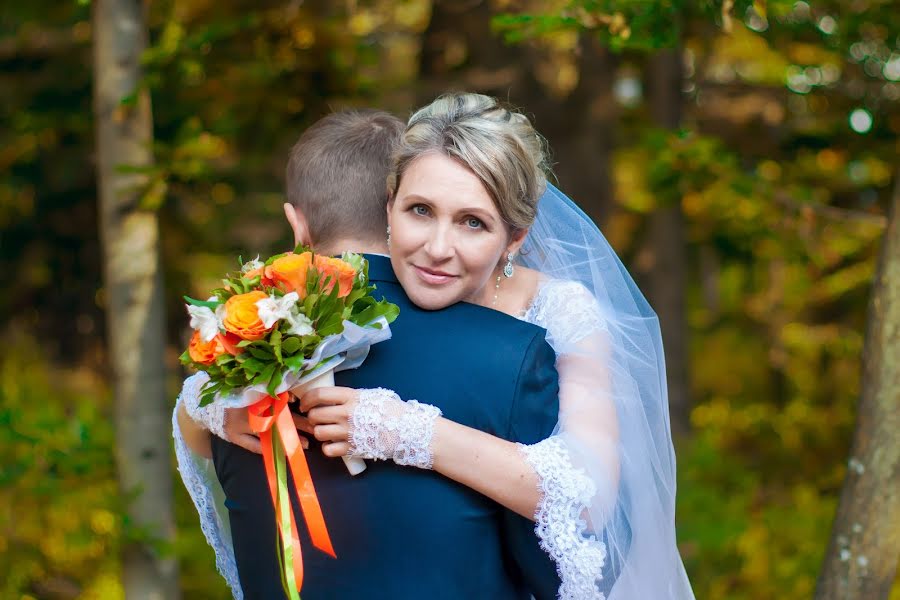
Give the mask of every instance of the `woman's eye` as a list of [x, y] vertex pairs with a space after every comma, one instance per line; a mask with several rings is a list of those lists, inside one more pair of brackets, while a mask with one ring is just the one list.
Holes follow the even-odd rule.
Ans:
[[466, 220], [466, 225], [473, 229], [479, 229], [483, 227], [482, 221], [473, 217]]
[[428, 208], [422, 205], [414, 205], [413, 210], [414, 214], [421, 216], [427, 216], [428, 212]]

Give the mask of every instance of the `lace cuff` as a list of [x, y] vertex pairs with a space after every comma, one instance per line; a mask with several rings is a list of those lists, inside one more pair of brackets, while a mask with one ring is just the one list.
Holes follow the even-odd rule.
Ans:
[[541, 546], [555, 562], [561, 581], [558, 598], [562, 600], [604, 599], [604, 595], [598, 588], [607, 554], [606, 545], [594, 536], [586, 533], [587, 525], [582, 516], [586, 513], [597, 491], [596, 485], [584, 471], [574, 467], [564, 442], [555, 436], [533, 445], [518, 445], [528, 463], [538, 475], [541, 498], [535, 514], [535, 531]]
[[431, 469], [433, 464], [433, 455], [431, 448], [435, 422], [442, 412], [436, 407], [414, 401], [403, 402], [395, 392], [381, 388], [360, 390], [357, 405], [350, 418], [350, 454], [361, 458], [379, 460], [393, 460], [396, 464]]
[[226, 412], [225, 407], [218, 403], [214, 402], [203, 407], [199, 406], [203, 388], [210, 379], [205, 372], [199, 372], [185, 380], [182, 390], [181, 399], [189, 416], [196, 422], [215, 435], [222, 439], [227, 440], [224, 430]]

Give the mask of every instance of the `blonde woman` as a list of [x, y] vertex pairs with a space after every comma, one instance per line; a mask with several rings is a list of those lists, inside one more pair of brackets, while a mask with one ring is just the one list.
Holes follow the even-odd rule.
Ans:
[[[453, 422], [435, 410], [383, 389], [324, 388], [306, 393], [299, 406], [309, 419], [303, 428], [323, 443], [322, 450], [330, 458], [348, 454], [432, 469], [533, 520], [542, 546], [555, 561], [561, 581], [559, 598], [659, 599], [693, 597], [675, 542], [674, 516], [675, 464], [669, 424], [661, 338], [657, 318], [596, 226], [565, 196], [545, 181], [545, 144], [524, 115], [501, 106], [494, 98], [473, 94], [451, 94], [414, 113], [400, 141], [389, 180], [388, 239], [394, 272], [412, 302], [431, 311], [460, 302], [475, 303], [542, 326], [556, 353], [559, 376], [559, 416], [554, 435], [534, 445], [517, 444]], [[461, 372], [447, 374], [448, 378], [466, 376]]]

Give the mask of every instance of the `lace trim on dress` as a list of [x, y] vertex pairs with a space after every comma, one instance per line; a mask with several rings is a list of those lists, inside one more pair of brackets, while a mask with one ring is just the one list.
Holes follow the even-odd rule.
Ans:
[[562, 353], [564, 348], [577, 343], [592, 333], [607, 330], [607, 324], [599, 304], [595, 298], [585, 286], [575, 281], [551, 279], [542, 284], [531, 304], [520, 318], [547, 330], [547, 340], [558, 354]]
[[195, 414], [211, 421], [196, 419], [208, 428], [217, 427], [221, 432], [222, 418], [216, 410], [205, 410], [213, 405], [197, 410], [202, 388], [208, 379], [207, 374], [200, 372], [186, 379], [173, 412], [173, 435], [179, 472], [199, 515], [201, 528], [210, 546], [214, 549], [217, 569], [230, 587], [235, 600], [242, 600], [243, 596], [233, 552], [226, 528], [222, 522], [213, 492], [213, 476], [208, 473], [204, 475], [203, 463], [211, 469], [210, 461], [196, 455], [190, 450], [184, 440], [177, 422], [178, 405], [183, 403], [191, 415], [190, 406], [195, 407]]
[[[184, 404], [187, 412], [194, 421], [201, 424], [213, 434], [222, 439], [227, 440], [224, 430], [225, 414], [225, 407], [220, 403], [214, 402], [203, 407], [199, 406], [202, 389], [209, 380], [208, 374], [199, 372], [185, 380], [182, 395]], [[191, 392], [185, 396], [187, 390]]]
[[582, 519], [597, 491], [594, 483], [584, 471], [574, 467], [564, 443], [559, 437], [555, 436], [530, 446], [518, 445], [529, 464], [538, 475], [541, 495], [535, 516], [535, 531], [541, 546], [554, 560], [561, 582], [558, 594], [559, 600], [583, 600], [587, 599], [604, 600], [604, 594], [597, 588], [607, 556], [606, 545], [594, 536], [586, 533], [587, 523]]
[[403, 402], [395, 392], [381, 388], [359, 390], [358, 400], [350, 419], [350, 454], [364, 459], [393, 460], [396, 464], [431, 469], [433, 465], [433, 454], [431, 448], [435, 421], [442, 413], [437, 407], [420, 403], [414, 400]]
[[[597, 497], [597, 486], [585, 471], [575, 467], [564, 442], [560, 437], [554, 436], [532, 446], [519, 445], [526, 459], [538, 476], [541, 496], [536, 512], [535, 531], [543, 548], [555, 562], [561, 581], [558, 598], [562, 600], [605, 599], [598, 586], [607, 555], [606, 544], [587, 532], [587, 524], [582, 517]], [[578, 352], [576, 345], [588, 336], [609, 329], [600, 305], [589, 289], [576, 281], [550, 279], [542, 283], [533, 301], [519, 318], [548, 330], [546, 338], [558, 357], [568, 351]]]

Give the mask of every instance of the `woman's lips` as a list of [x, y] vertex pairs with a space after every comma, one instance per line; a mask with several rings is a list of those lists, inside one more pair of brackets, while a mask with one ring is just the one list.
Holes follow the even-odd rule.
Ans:
[[456, 276], [440, 271], [433, 270], [417, 266], [414, 266], [414, 269], [420, 279], [425, 283], [431, 285], [442, 285], [450, 282], [456, 279]]

